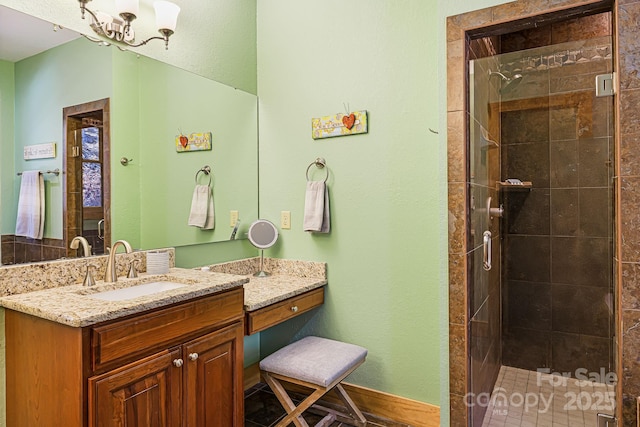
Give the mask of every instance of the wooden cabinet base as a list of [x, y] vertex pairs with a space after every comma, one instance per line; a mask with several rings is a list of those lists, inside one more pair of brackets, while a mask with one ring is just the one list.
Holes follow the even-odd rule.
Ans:
[[244, 337], [242, 324], [237, 323], [228, 327], [192, 341], [184, 345], [185, 365], [185, 418], [187, 427], [244, 426], [243, 353], [242, 349]]
[[9, 310], [5, 310], [7, 427], [24, 426], [57, 427], [63, 425], [71, 427], [84, 425], [86, 406], [82, 399], [84, 386], [83, 381], [83, 336], [85, 331]]
[[[107, 332], [121, 329], [122, 320], [84, 328], [75, 328], [11, 310], [5, 310], [7, 401], [7, 426], [70, 427], [152, 426], [239, 427], [244, 425], [243, 400], [243, 289], [236, 289], [130, 317], [125, 320], [136, 332], [150, 323], [154, 332], [139, 340], [139, 347], [134, 346], [125, 334], [122, 339], [126, 341], [131, 355], [119, 353], [107, 363], [96, 363], [102, 344], [108, 343], [114, 349], [118, 348], [108, 340], [95, 341], [97, 336], [108, 337]], [[169, 322], [169, 334], [163, 336], [157, 320], [167, 313], [194, 313], [193, 322]], [[179, 324], [184, 324], [184, 334], [179, 333]], [[212, 323], [203, 322], [204, 318], [214, 319]], [[209, 310], [221, 308], [208, 316]], [[161, 341], [163, 349], [157, 347]]]
[[172, 361], [180, 359], [181, 351], [177, 349], [171, 352], [165, 351], [99, 376], [90, 378], [88, 390], [89, 400], [89, 427], [134, 426], [180, 426], [182, 416], [182, 368], [174, 365]]

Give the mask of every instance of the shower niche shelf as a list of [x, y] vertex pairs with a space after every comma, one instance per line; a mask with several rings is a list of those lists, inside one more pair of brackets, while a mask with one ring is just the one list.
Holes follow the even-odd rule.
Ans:
[[529, 191], [532, 187], [532, 182], [528, 181], [522, 181], [521, 183], [515, 184], [504, 181], [500, 182], [497, 182], [497, 186], [499, 190], [501, 189], [503, 190], [510, 191], [525, 190]]

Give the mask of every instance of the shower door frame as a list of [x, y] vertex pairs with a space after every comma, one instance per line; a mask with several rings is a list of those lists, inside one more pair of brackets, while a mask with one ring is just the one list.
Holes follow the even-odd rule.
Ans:
[[[470, 254], [473, 249], [467, 240], [469, 203], [468, 185], [471, 180], [468, 174], [469, 154], [469, 104], [468, 55], [470, 39], [519, 31], [538, 22], [553, 18], [568, 19], [588, 13], [612, 12], [614, 43], [614, 70], [619, 70], [619, 46], [618, 41], [619, 25], [616, 11], [621, 7], [616, 0], [567, 1], [554, 1], [553, 7], [545, 0], [518, 0], [513, 2], [447, 18], [447, 143], [449, 234], [449, 344], [450, 426], [470, 426], [470, 409], [466, 403], [466, 396], [470, 389], [470, 339], [468, 325], [470, 320], [468, 291]], [[622, 420], [622, 314], [620, 298], [622, 288], [620, 252], [621, 248], [620, 181], [620, 114], [621, 108], [620, 97], [616, 95], [614, 102], [615, 128], [614, 187], [614, 234], [615, 238], [613, 264], [615, 281], [616, 351], [616, 373], [619, 379], [616, 395], [617, 402], [616, 413], [618, 419]], [[629, 120], [640, 120], [640, 113], [632, 112], [629, 107], [625, 114]]]

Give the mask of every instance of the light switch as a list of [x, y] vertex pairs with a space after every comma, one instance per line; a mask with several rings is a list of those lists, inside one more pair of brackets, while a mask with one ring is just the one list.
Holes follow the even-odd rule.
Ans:
[[239, 212], [236, 210], [231, 210], [230, 213], [230, 227], [234, 227], [239, 217]]
[[281, 211], [281, 229], [290, 229], [291, 227], [291, 215], [290, 211]]

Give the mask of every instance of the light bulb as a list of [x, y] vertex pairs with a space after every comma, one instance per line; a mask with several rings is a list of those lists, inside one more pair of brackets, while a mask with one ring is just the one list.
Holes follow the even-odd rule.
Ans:
[[177, 22], [177, 18], [180, 11], [180, 7], [173, 3], [168, 1], [163, 0], [154, 2], [154, 7], [156, 15], [156, 23], [158, 30], [166, 30], [175, 31], [176, 26]]
[[115, 0], [116, 13], [121, 14], [125, 13], [134, 15], [138, 17], [139, 7], [139, 0]]

